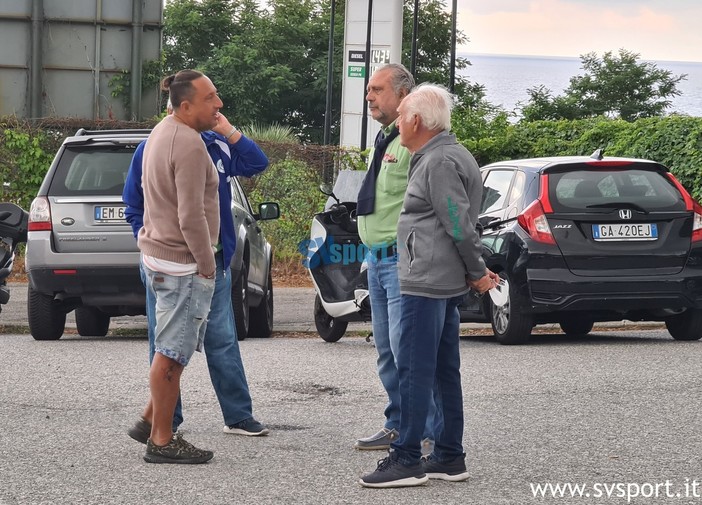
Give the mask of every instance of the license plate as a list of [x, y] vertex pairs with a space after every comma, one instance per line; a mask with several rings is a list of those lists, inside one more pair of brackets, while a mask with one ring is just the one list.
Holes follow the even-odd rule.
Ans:
[[606, 241], [610, 240], [617, 241], [629, 241], [656, 240], [658, 236], [657, 224], [637, 223], [619, 223], [617, 224], [598, 224], [592, 225], [593, 239], [597, 241]]
[[95, 221], [99, 223], [114, 222], [124, 222], [125, 218], [124, 214], [126, 206], [96, 206], [94, 209], [94, 215]]

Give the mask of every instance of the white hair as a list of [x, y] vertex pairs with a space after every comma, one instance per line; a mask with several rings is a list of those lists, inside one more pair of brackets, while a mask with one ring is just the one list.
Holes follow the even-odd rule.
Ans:
[[454, 96], [444, 87], [440, 85], [428, 83], [423, 83], [413, 89], [403, 100], [403, 116], [416, 115], [420, 117], [424, 126], [431, 131], [442, 130], [449, 131], [451, 127], [451, 114], [454, 104]]

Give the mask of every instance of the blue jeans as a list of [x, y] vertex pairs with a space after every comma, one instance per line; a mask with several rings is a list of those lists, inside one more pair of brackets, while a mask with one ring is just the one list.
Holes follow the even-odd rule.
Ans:
[[463, 454], [462, 442], [464, 426], [463, 403], [461, 382], [459, 340], [460, 319], [458, 307], [463, 296], [446, 299], [438, 299], [402, 294], [401, 301], [402, 318], [400, 344], [397, 359], [401, 404], [400, 437], [390, 445], [397, 453], [400, 462], [407, 465], [419, 463], [421, 455], [421, 440], [433, 396], [436, 401], [436, 408], [442, 415], [443, 425], [436, 431], [434, 455], [439, 461], [446, 461]]
[[[400, 290], [397, 266], [397, 256], [393, 255], [380, 259], [376, 258], [374, 254], [370, 253], [366, 257], [368, 268], [368, 282], [372, 316], [372, 325], [374, 342], [378, 353], [377, 364], [378, 375], [388, 396], [388, 402], [385, 409], [385, 428], [399, 430], [400, 424], [400, 390], [397, 363], [397, 354], [399, 350], [400, 334], [400, 324], [402, 319]], [[432, 398], [429, 412], [433, 415], [427, 416], [424, 438], [434, 439], [434, 403]]]
[[[204, 348], [210, 376], [226, 425], [232, 425], [252, 417], [252, 402], [241, 356], [235, 326], [231, 298], [231, 274], [229, 266], [223, 267], [222, 252], [216, 254], [216, 268], [215, 288], [204, 338]], [[146, 305], [150, 354], [150, 363], [154, 356], [155, 315], [155, 295], [147, 286], [146, 293]], [[173, 423], [174, 431], [183, 421], [181, 399], [179, 399], [175, 410]], [[144, 279], [142, 267], [142, 281]]]

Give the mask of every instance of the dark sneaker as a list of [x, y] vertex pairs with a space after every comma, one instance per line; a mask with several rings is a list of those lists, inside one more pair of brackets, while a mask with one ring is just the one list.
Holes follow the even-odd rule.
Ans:
[[174, 434], [172, 438], [168, 444], [164, 446], [159, 446], [152, 443], [150, 438], [147, 442], [146, 452], [144, 456], [145, 461], [151, 463], [184, 464], [198, 464], [205, 463], [214, 457], [213, 451], [198, 449], [191, 444], [184, 440], [181, 434]]
[[372, 488], [391, 488], [417, 486], [425, 484], [428, 480], [421, 463], [410, 465], [403, 465], [397, 460], [397, 456], [395, 452], [391, 452], [389, 456], [379, 461], [376, 469], [373, 473], [363, 476], [359, 482], [361, 486]]
[[126, 432], [131, 438], [140, 443], [146, 444], [150, 436], [151, 430], [151, 424], [149, 423], [142, 417]]
[[354, 448], [361, 450], [389, 450], [391, 442], [399, 438], [399, 433], [394, 429], [383, 428], [381, 431], [369, 437], [360, 439], [354, 444]]
[[430, 456], [422, 461], [423, 470], [430, 479], [437, 479], [455, 482], [468, 480], [469, 476], [465, 463], [465, 454], [458, 456], [452, 460], [443, 462], [438, 461], [432, 453]]
[[253, 418], [249, 418], [236, 424], [228, 426], [224, 426], [223, 431], [224, 433], [248, 436], [264, 436], [268, 434], [270, 430], [264, 425]]

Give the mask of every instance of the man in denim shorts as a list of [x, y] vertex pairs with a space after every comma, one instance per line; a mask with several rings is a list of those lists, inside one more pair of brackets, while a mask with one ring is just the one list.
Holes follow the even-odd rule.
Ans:
[[215, 259], [220, 225], [218, 191], [219, 177], [199, 133], [216, 127], [222, 102], [209, 78], [197, 71], [184, 70], [163, 80], [162, 88], [169, 91], [174, 111], [154, 128], [144, 149], [142, 183], [144, 195], [144, 224], [137, 237], [148, 287], [156, 296], [156, 318], [155, 352], [150, 371], [150, 398], [142, 417], [153, 420], [144, 458], [146, 462], [191, 464], [208, 462], [213, 456], [213, 452], [196, 448], [172, 430], [174, 411], [179, 395], [181, 374], [195, 351], [201, 351], [215, 285], [216, 264]]
[[[231, 434], [249, 436], [266, 436], [270, 430], [253, 416], [253, 405], [237, 337], [232, 304], [232, 276], [230, 266], [237, 244], [237, 231], [231, 210], [232, 193], [231, 178], [238, 176], [251, 177], [263, 171], [268, 165], [268, 159], [256, 143], [234, 128], [225, 116], [219, 113], [217, 127], [200, 134], [219, 175], [220, 229], [219, 239], [221, 246], [215, 256], [217, 267], [215, 286], [204, 341], [204, 347], [210, 378], [219, 403], [224, 420], [223, 432]], [[142, 160], [145, 140], [136, 149], [124, 184], [123, 200], [126, 205], [125, 218], [130, 224], [136, 238], [143, 225], [144, 201], [142, 185]], [[146, 289], [146, 308], [148, 323], [149, 349], [149, 363], [155, 353], [154, 342], [156, 320], [155, 313], [155, 295], [151, 289]], [[127, 430], [128, 436], [146, 446], [151, 430], [151, 419], [140, 418]], [[177, 432], [184, 419], [182, 403], [179, 399], [175, 409], [172, 431]], [[141, 272], [142, 280], [147, 288], [146, 277], [142, 266]], [[167, 103], [167, 114], [173, 114], [172, 104]]]

